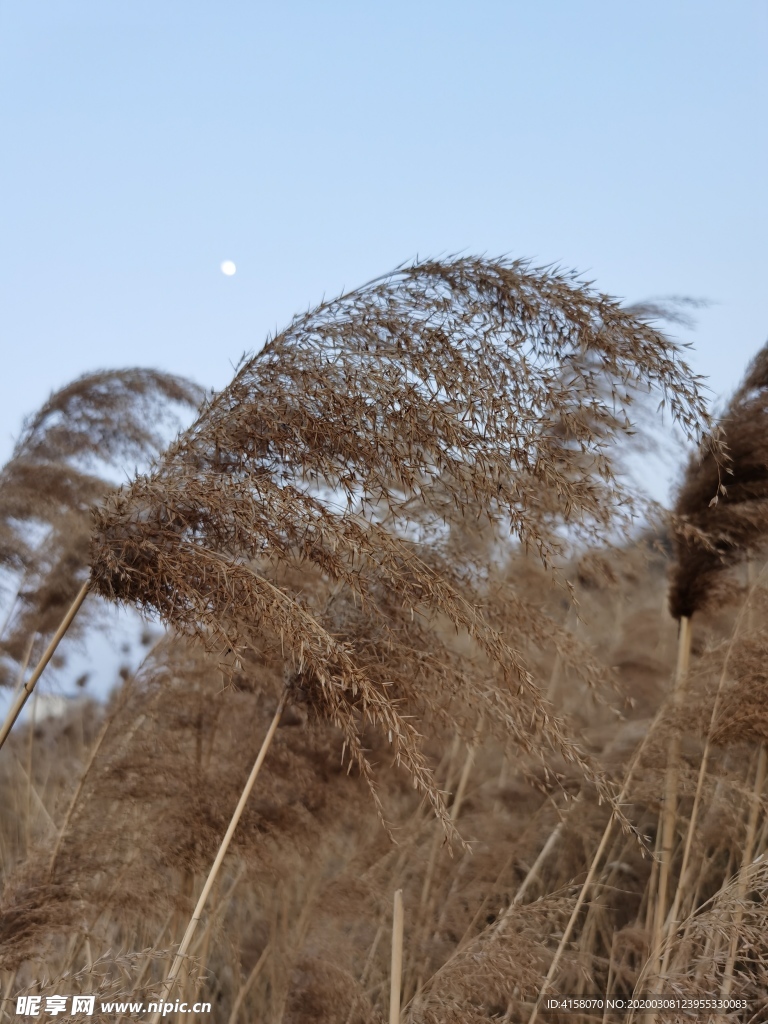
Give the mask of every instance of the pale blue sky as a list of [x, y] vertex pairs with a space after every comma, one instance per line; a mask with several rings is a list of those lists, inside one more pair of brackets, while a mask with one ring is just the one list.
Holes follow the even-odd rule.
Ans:
[[[718, 303], [700, 314], [691, 360], [719, 394], [731, 388], [768, 334], [766, 274], [766, 125], [768, 121], [768, 4], [763, 0], [483, 2], [256, 2], [252, 0], [0, 0], [0, 109], [2, 220], [0, 227], [0, 460], [6, 457], [23, 413], [34, 410], [54, 387], [95, 368], [141, 364], [187, 374], [207, 386], [224, 387], [242, 351], [258, 349], [267, 332], [284, 325], [294, 312], [414, 257], [456, 252], [505, 253], [578, 268], [606, 291], [633, 300], [673, 293], [704, 297]], [[236, 261], [238, 274], [226, 279], [218, 268], [224, 258]]]

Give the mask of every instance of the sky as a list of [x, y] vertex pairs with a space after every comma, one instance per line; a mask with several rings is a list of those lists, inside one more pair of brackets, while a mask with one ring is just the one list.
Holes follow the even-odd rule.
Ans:
[[[580, 271], [601, 290], [630, 301], [677, 294], [709, 300], [694, 332], [681, 331], [694, 371], [708, 376], [714, 397], [727, 395], [768, 335], [766, 272], [766, 125], [768, 121], [768, 4], [763, 0], [693, 0], [501, 2], [259, 2], [255, 0], [0, 0], [0, 463], [9, 455], [24, 415], [33, 412], [54, 389], [94, 369], [141, 365], [187, 375], [209, 389], [225, 387], [241, 354], [254, 351], [297, 312], [413, 258], [460, 253], [517, 256]], [[225, 259], [238, 267], [234, 277], [221, 274]]]
[[[600, 289], [630, 301], [672, 294], [708, 299], [695, 332], [682, 332], [694, 370], [709, 377], [715, 396], [728, 393], [768, 334], [765, 244], [768, 4], [763, 0], [621, 3], [614, 0], [529, 2], [285, 2], [172, 0], [0, 0], [0, 346], [0, 462], [7, 457], [24, 415], [35, 410], [55, 388], [94, 368], [148, 365], [190, 376], [206, 387], [223, 388], [243, 352], [256, 350], [296, 312], [412, 258], [456, 253], [506, 254], [579, 270]], [[223, 260], [234, 260], [238, 273], [227, 278], [219, 269]]]
[[[625, 3], [554, 0], [547, 4], [504, 2], [273, 3], [218, 1], [0, 0], [0, 111], [2, 220], [0, 224], [0, 459], [6, 458], [24, 415], [33, 412], [54, 388], [94, 369], [143, 365], [187, 375], [207, 387], [223, 388], [243, 351], [254, 351], [295, 312], [415, 257], [456, 253], [506, 254], [581, 270], [601, 290], [631, 301], [672, 294], [708, 299], [713, 304], [699, 313], [689, 361], [719, 396], [730, 390], [768, 334], [766, 302], [766, 125], [768, 121], [768, 4], [751, 0]], [[238, 265], [237, 275], [225, 276], [219, 266], [227, 258]]]

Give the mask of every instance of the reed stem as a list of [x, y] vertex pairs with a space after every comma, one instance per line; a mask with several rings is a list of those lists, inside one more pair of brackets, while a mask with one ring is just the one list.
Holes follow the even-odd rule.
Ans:
[[170, 994], [190, 945], [231, 840], [241, 816], [275, 733], [287, 701], [288, 691], [284, 690], [276, 711], [239, 800], [195, 908], [169, 973], [166, 979], [159, 997], [160, 1009], [154, 1012], [150, 1020], [150, 1024], [157, 1024], [162, 1014], [162, 1006]]
[[[666, 922], [671, 862], [674, 854], [681, 747], [679, 724], [675, 723], [673, 734], [669, 744], [664, 799], [661, 820], [661, 835], [659, 880], [652, 943], [652, 957], [661, 947]], [[691, 639], [691, 619], [687, 616], [681, 616], [680, 621], [677, 664], [672, 699], [673, 712], [679, 711], [684, 696], [690, 661]]]
[[400, 1024], [401, 1019], [400, 1011], [403, 953], [404, 917], [402, 895], [402, 889], [397, 889], [394, 896], [390, 991], [390, 1003], [389, 1024]]
[[731, 936], [728, 956], [720, 991], [720, 999], [727, 1000], [732, 990], [740, 929], [744, 912], [744, 902], [747, 894], [748, 870], [752, 861], [754, 852], [761, 797], [768, 769], [768, 754], [764, 743], [760, 745], [754, 782], [750, 804], [750, 810], [745, 843], [737, 885], [737, 903], [731, 930]]
[[84, 583], [62, 621], [38, 664], [27, 682], [23, 685], [0, 730], [0, 748], [1, 748], [39, 679], [68, 629], [86, 597], [90, 587], [90, 579]]

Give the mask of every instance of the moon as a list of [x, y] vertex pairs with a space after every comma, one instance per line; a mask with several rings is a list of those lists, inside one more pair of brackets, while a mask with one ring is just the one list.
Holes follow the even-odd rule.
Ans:
[[237, 270], [236, 265], [233, 261], [229, 260], [224, 260], [220, 265], [221, 272], [226, 276], [230, 277], [235, 275]]

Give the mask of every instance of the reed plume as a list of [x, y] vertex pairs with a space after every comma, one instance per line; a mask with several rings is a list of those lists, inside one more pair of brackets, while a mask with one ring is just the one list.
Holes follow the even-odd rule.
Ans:
[[18, 662], [31, 638], [38, 634], [37, 646], [55, 629], [87, 575], [90, 531], [90, 509], [115, 485], [108, 475], [137, 462], [146, 463], [164, 446], [168, 433], [179, 421], [173, 410], [198, 407], [203, 397], [202, 389], [183, 378], [153, 370], [134, 368], [86, 374], [52, 394], [40, 409], [26, 421], [10, 459], [0, 472], [0, 565], [21, 577], [15, 606], [1, 650]]
[[706, 445], [691, 459], [676, 501], [673, 532], [675, 556], [670, 589], [670, 610], [675, 618], [688, 617], [717, 599], [727, 581], [726, 573], [763, 542], [768, 526], [768, 371], [768, 349], [767, 345], [757, 354], [719, 421], [717, 429], [718, 448], [724, 449], [724, 457], [719, 458], [713, 445]]
[[116, 468], [133, 461], [147, 461], [166, 444], [166, 430], [179, 424], [173, 407], [196, 408], [204, 398], [200, 386], [182, 377], [152, 369], [134, 367], [125, 369], [96, 371], [82, 376], [52, 394], [38, 411], [26, 420], [11, 461], [22, 460], [40, 465], [55, 463], [107, 463]]
[[[612, 443], [631, 429], [630, 410], [641, 391], [655, 390], [688, 435], [695, 436], [706, 414], [697, 382], [669, 340], [575, 277], [517, 262], [466, 257], [406, 266], [296, 318], [255, 357], [244, 362], [230, 385], [207, 404], [196, 423], [173, 444], [152, 471], [110, 496], [94, 517], [91, 584], [104, 597], [137, 605], [214, 650], [238, 659], [270, 642], [293, 659], [290, 690], [340, 728], [353, 759], [377, 799], [371, 769], [360, 739], [361, 723], [374, 723], [388, 736], [394, 752], [450, 831], [452, 825], [426, 759], [417, 726], [428, 713], [450, 713], [476, 720], [470, 709], [484, 706], [489, 721], [546, 763], [546, 750], [555, 750], [606, 792], [600, 778], [544, 702], [523, 658], [484, 614], [483, 564], [447, 557], [451, 539], [470, 520], [537, 552], [547, 563], [564, 549], [563, 530], [594, 537], [632, 513], [632, 497], [617, 480]], [[285, 581], [286, 572], [307, 573], [311, 566], [327, 583], [320, 597]], [[471, 645], [466, 656], [438, 636], [438, 622], [448, 623]]]

